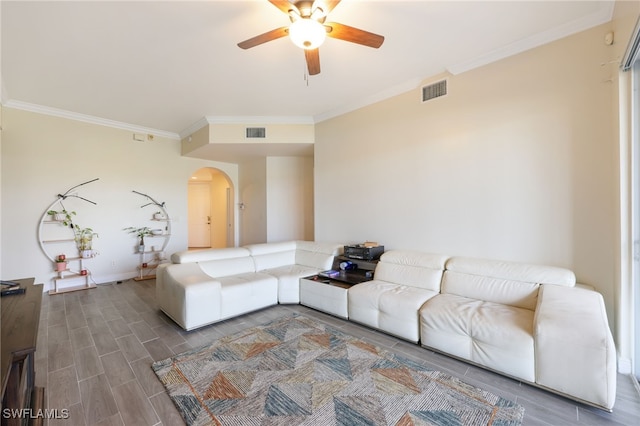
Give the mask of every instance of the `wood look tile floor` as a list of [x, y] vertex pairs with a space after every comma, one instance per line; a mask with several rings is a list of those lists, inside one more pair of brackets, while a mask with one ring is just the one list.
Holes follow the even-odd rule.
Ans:
[[294, 312], [315, 318], [381, 347], [398, 352], [426, 365], [458, 377], [468, 383], [515, 401], [526, 407], [524, 425], [640, 425], [640, 397], [630, 376], [618, 375], [617, 399], [613, 414], [593, 408], [431, 351], [365, 327], [298, 305], [279, 305], [186, 333], [158, 309], [155, 299], [155, 280], [136, 282], [132, 280], [119, 284], [100, 285], [95, 289], [50, 296], [45, 294], [43, 299], [36, 357], [36, 385], [45, 387], [46, 407], [51, 410], [68, 410], [68, 419], [45, 419], [47, 426], [64, 425], [134, 425], [184, 425], [181, 417], [150, 367], [152, 362], [204, 345], [218, 338], [277, 318]]

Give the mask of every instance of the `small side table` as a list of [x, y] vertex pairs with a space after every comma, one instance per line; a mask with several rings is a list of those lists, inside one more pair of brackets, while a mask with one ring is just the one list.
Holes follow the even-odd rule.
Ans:
[[359, 273], [355, 274], [342, 271], [337, 277], [329, 278], [317, 275], [306, 277], [300, 279], [300, 304], [346, 319], [348, 319], [348, 291], [352, 286], [365, 281], [370, 281], [372, 278]]

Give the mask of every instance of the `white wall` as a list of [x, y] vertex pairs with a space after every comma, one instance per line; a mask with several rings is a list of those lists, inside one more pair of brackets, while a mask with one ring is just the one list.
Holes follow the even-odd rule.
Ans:
[[135, 276], [139, 257], [132, 253], [136, 239], [121, 229], [130, 226], [147, 226], [146, 220], [153, 211], [139, 208], [147, 201], [131, 190], [149, 194], [160, 202], [164, 201], [172, 220], [172, 235], [167, 253], [187, 249], [187, 186], [190, 176], [201, 167], [213, 167], [221, 170], [237, 185], [238, 176], [237, 165], [180, 157], [180, 142], [156, 137], [154, 141], [135, 142], [131, 132], [8, 108], [3, 109], [2, 171], [2, 223], [2, 246], [1, 271], [3, 279], [30, 277], [49, 285], [53, 276], [53, 267], [40, 248], [38, 241], [38, 224], [47, 207], [57, 199], [56, 195], [73, 186], [96, 177], [101, 180], [77, 189], [78, 194], [96, 202], [97, 206], [70, 199], [68, 209], [77, 211], [76, 221], [81, 225], [92, 227], [99, 235], [93, 246], [101, 255], [87, 263], [98, 283]]
[[611, 323], [615, 317], [613, 304], [616, 278], [617, 157], [617, 117], [615, 110], [617, 63], [625, 45], [606, 46], [602, 40], [613, 25], [605, 25], [450, 78], [448, 96], [421, 104], [419, 89], [316, 125], [315, 170], [316, 239], [350, 242], [378, 241], [389, 249], [407, 248], [439, 253], [530, 262], [568, 267], [576, 272], [579, 281], [595, 286], [604, 295]]
[[313, 157], [267, 157], [267, 241], [308, 240], [314, 240], [313, 209]]

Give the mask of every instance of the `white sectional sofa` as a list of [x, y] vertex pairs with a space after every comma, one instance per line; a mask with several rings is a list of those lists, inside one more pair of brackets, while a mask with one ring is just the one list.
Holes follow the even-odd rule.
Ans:
[[616, 354], [602, 296], [586, 286], [577, 285], [574, 273], [562, 268], [500, 261], [457, 257], [403, 250], [385, 252], [377, 263], [373, 280], [350, 286], [329, 286], [323, 291], [323, 281], [302, 280], [302, 296], [300, 279], [333, 267], [333, 259], [343, 249], [340, 245], [308, 242], [287, 242], [250, 245], [246, 247], [175, 253], [172, 257], [173, 264], [159, 268], [156, 285], [158, 303], [164, 312], [185, 329], [189, 330], [277, 303], [301, 303], [383, 331], [401, 338], [605, 410], [611, 410], [615, 402], [616, 380]]
[[375, 279], [352, 287], [348, 294], [349, 319], [381, 330], [432, 349], [610, 411], [615, 401], [616, 379], [616, 354], [601, 294], [583, 286], [577, 286], [574, 272], [560, 268], [489, 260], [454, 257], [397, 250], [384, 253], [376, 268]]
[[343, 246], [337, 244], [300, 241], [258, 244], [235, 248], [211, 249], [178, 252], [171, 255], [172, 264], [163, 264], [158, 268], [156, 276], [156, 295], [159, 306], [164, 312], [185, 330], [190, 330], [279, 303], [299, 303], [299, 278], [331, 268], [334, 257], [340, 253]]

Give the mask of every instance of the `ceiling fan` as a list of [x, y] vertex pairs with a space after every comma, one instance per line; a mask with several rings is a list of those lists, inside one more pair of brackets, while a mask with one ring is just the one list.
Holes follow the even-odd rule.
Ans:
[[267, 32], [238, 43], [239, 48], [248, 49], [273, 40], [289, 35], [293, 43], [304, 49], [306, 62], [309, 75], [320, 74], [319, 47], [324, 41], [326, 36], [355, 43], [374, 48], [379, 48], [385, 40], [383, 36], [342, 24], [333, 22], [324, 23], [328, 14], [339, 4], [340, 0], [291, 1], [285, 0], [267, 0], [290, 17], [291, 24]]

